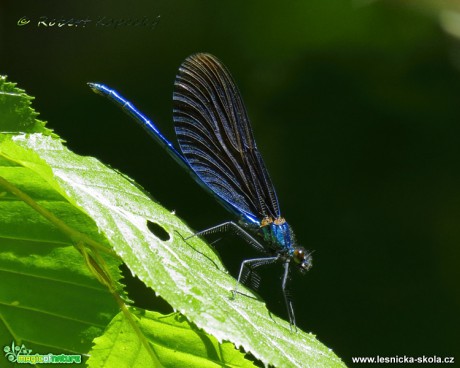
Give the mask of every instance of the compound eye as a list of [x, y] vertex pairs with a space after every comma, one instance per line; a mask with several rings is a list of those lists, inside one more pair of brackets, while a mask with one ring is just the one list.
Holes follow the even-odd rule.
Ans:
[[293, 257], [294, 261], [298, 264], [300, 264], [304, 261], [305, 257], [305, 249], [301, 248], [296, 248], [293, 253]]

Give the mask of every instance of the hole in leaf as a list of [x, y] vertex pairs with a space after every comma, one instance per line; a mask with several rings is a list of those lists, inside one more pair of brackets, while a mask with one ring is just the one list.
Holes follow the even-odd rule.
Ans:
[[156, 223], [149, 221], [148, 221], [147, 225], [149, 230], [157, 237], [161, 240], [163, 241], [167, 241], [171, 238], [169, 234], [163, 227]]

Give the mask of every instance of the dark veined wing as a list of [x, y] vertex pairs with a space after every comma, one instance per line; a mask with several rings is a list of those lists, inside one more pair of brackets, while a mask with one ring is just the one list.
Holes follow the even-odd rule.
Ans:
[[248, 116], [238, 89], [226, 67], [216, 58], [209, 54], [195, 54], [187, 58], [182, 64], [176, 77], [173, 99], [174, 103], [173, 115], [176, 133], [181, 150], [192, 168], [204, 183], [221, 199], [231, 206], [236, 213], [245, 215], [253, 220], [267, 217], [276, 218], [280, 216], [277, 197], [270, 178], [254, 139]]

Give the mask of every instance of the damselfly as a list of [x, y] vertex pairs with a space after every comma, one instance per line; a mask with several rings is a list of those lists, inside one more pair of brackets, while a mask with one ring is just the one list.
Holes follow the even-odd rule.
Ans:
[[181, 65], [175, 81], [173, 116], [180, 152], [162, 135], [152, 121], [148, 119], [132, 104], [114, 90], [102, 84], [88, 83], [95, 92], [108, 98], [117, 104], [150, 134], [192, 177], [201, 186], [237, 218], [237, 222], [230, 221], [199, 232], [194, 235], [202, 235], [231, 230], [244, 239], [252, 246], [264, 254], [263, 257], [245, 260], [241, 265], [237, 283], [233, 292], [234, 296], [247, 270], [253, 271], [257, 266], [278, 262], [283, 264], [284, 270], [281, 285], [290, 323], [295, 326], [295, 317], [292, 302], [287, 291], [287, 285], [291, 264], [304, 274], [312, 265], [311, 254], [297, 244], [292, 229], [281, 215], [275, 190], [254, 139], [252, 129], [239, 91], [227, 68], [215, 57], [209, 54], [198, 53], [188, 57]]

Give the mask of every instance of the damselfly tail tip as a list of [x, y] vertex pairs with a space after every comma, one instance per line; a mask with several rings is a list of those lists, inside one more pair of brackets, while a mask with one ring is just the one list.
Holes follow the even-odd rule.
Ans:
[[87, 82], [87, 84], [92, 90], [94, 92], [98, 94], [103, 95], [102, 91], [103, 87], [101, 84], [91, 82]]

